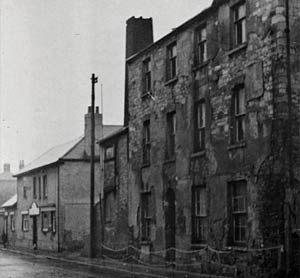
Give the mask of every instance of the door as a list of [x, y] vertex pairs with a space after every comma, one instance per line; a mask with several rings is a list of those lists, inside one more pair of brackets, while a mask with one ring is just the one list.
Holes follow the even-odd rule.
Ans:
[[175, 249], [174, 251], [175, 246], [175, 242], [176, 222], [175, 201], [175, 193], [173, 189], [169, 188], [166, 193], [166, 199], [165, 220], [165, 227], [166, 247], [166, 261], [171, 262], [175, 261]]
[[37, 216], [33, 216], [32, 219], [33, 223], [32, 221], [33, 237], [33, 248], [36, 249], [37, 249]]

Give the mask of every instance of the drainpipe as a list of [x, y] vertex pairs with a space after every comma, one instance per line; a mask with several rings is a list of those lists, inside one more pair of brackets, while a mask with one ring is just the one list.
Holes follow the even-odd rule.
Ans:
[[289, 277], [291, 264], [290, 260], [291, 256], [291, 246], [290, 242], [291, 236], [291, 221], [290, 217], [291, 213], [290, 208], [291, 210], [291, 190], [293, 187], [293, 149], [292, 126], [292, 100], [291, 77], [291, 63], [290, 44], [291, 46], [290, 39], [290, 25], [289, 18], [290, 14], [289, 7], [289, 0], [285, 0], [286, 22], [286, 64], [287, 82], [287, 86], [288, 110], [287, 137], [288, 143], [287, 141], [288, 147], [288, 173], [289, 171], [288, 179], [289, 177], [288, 183], [288, 187], [285, 191], [285, 200], [286, 208], [285, 217], [286, 215], [285, 224], [285, 242], [286, 264], [286, 277]]
[[57, 218], [56, 216], [57, 220], [57, 242], [58, 252], [62, 251], [61, 250], [60, 241], [60, 176], [59, 178], [60, 174], [59, 168], [60, 166], [58, 163], [57, 170], [57, 190], [56, 194], [57, 200], [56, 202], [57, 206]]

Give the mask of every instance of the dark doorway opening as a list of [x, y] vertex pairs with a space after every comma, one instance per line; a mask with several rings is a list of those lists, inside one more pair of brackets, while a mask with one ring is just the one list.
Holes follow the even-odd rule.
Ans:
[[166, 260], [167, 262], [171, 262], [175, 261], [175, 244], [176, 222], [176, 218], [175, 197], [175, 193], [173, 189], [169, 187], [166, 193], [166, 198], [165, 219], [165, 226], [166, 248]]
[[32, 219], [33, 223], [32, 221], [33, 226], [32, 224], [33, 230], [33, 249], [37, 249], [37, 242], [38, 238], [36, 237], [38, 237], [37, 232], [37, 216], [33, 216]]

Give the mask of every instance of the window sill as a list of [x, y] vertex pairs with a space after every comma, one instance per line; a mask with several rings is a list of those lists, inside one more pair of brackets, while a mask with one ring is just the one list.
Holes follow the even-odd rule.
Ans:
[[245, 141], [241, 141], [241, 142], [234, 143], [227, 147], [227, 150], [230, 150], [228, 151], [240, 148], [245, 148], [246, 146], [246, 145]]
[[239, 53], [240, 52], [244, 51], [247, 47], [247, 42], [242, 44], [241, 44], [237, 46], [231, 50], [227, 53], [229, 55], [227, 56], [232, 56]]
[[191, 158], [201, 157], [205, 156], [206, 152], [205, 150], [201, 150], [201, 151], [196, 152], [191, 155]]
[[166, 81], [164, 85], [167, 86], [171, 85], [177, 82], [178, 80], [178, 76], [175, 76], [175, 77], [171, 79]]
[[166, 159], [165, 160], [163, 163], [164, 165], [167, 164], [171, 163], [175, 163], [176, 159], [175, 161], [175, 157]]
[[151, 241], [149, 240], [141, 240], [140, 244], [144, 246], [147, 246], [151, 244]]
[[207, 245], [206, 241], [202, 241], [199, 243], [191, 243], [190, 249], [193, 250], [199, 250], [203, 249], [207, 247]]
[[192, 70], [193, 71], [195, 71], [203, 68], [208, 66], [209, 62], [207, 59], [205, 62], [198, 63], [193, 65]]
[[143, 163], [141, 167], [141, 169], [150, 167], [150, 162], [146, 162], [148, 163]]
[[23, 230], [23, 232], [29, 232], [29, 230]]

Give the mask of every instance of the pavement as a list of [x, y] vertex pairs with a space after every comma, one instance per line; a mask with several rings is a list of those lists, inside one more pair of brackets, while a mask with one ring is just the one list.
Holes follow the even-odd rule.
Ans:
[[[131, 277], [156, 277], [160, 278], [162, 277], [185, 278], [230, 278], [223, 276], [218, 276], [178, 270], [174, 269], [174, 267], [155, 267], [147, 265], [141, 265], [132, 263], [128, 263], [120, 262], [116, 260], [110, 260], [98, 258], [92, 258], [82, 257], [80, 253], [72, 252], [64, 252], [60, 253], [38, 250], [25, 249], [9, 247], [0, 247], [1, 252], [9, 252], [22, 255], [31, 256], [38, 258], [45, 258], [49, 260], [59, 261], [65, 263], [70, 263], [75, 264], [79, 266], [86, 266], [95, 268], [100, 269], [102, 273], [113, 275], [121, 275], [127, 274]], [[116, 277], [118, 276], [111, 276]]]

